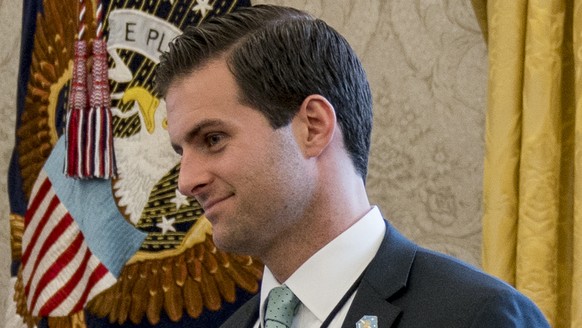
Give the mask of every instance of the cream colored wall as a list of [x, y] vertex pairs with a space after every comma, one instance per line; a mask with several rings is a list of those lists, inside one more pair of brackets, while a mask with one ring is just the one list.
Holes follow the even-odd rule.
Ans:
[[368, 74], [374, 97], [374, 126], [370, 168], [367, 186], [372, 202], [378, 204], [386, 217], [408, 236], [425, 246], [451, 254], [478, 265], [480, 254], [482, 164], [487, 72], [486, 47], [469, 1], [443, 0], [371, 0], [367, 1], [345, 0], [265, 0], [254, 3], [273, 3], [305, 9], [327, 21], [348, 39], [362, 60]]
[[6, 0], [0, 0], [0, 195], [0, 314], [0, 326], [5, 325], [4, 316], [5, 310], [10, 300], [9, 293], [10, 269], [10, 249], [9, 206], [7, 192], [7, 176], [9, 163], [14, 142], [16, 95], [16, 85], [19, 59], [22, 1]]
[[[373, 89], [375, 122], [368, 185], [371, 200], [380, 207], [385, 216], [405, 234], [425, 246], [451, 254], [478, 265], [480, 254], [480, 231], [483, 140], [487, 66], [485, 45], [469, 1], [441, 0], [368, 0], [260, 0], [253, 3], [271, 3], [287, 5], [306, 10], [324, 19], [346, 36], [364, 63]], [[22, 5], [20, 1], [0, 0], [0, 75], [2, 79], [0, 86], [0, 188], [2, 195], [0, 199], [0, 265], [0, 320], [8, 304], [10, 251], [6, 176], [14, 138], [16, 82]]]

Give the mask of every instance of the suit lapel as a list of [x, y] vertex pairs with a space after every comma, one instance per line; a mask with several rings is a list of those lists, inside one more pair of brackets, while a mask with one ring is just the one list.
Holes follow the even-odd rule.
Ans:
[[366, 315], [375, 315], [378, 319], [379, 327], [391, 327], [400, 314], [401, 310], [388, 302], [374, 291], [370, 285], [362, 282], [357, 292], [353, 302], [343, 323], [341, 328], [355, 328], [356, 322]]
[[224, 323], [219, 328], [253, 328], [259, 316], [259, 293], [252, 298], [242, 306]]
[[402, 312], [400, 308], [390, 303], [391, 299], [395, 298], [398, 292], [405, 288], [413, 261], [418, 247], [395, 230], [390, 224], [386, 222], [387, 229], [382, 243], [376, 255], [368, 266], [345, 319], [342, 328], [351, 328], [355, 327], [356, 322], [366, 315], [373, 315], [378, 317], [378, 327], [383, 328], [392, 327]]
[[[383, 328], [393, 327], [401, 313], [401, 309], [389, 302], [399, 296], [398, 292], [405, 289], [412, 264], [418, 247], [395, 230], [390, 224], [386, 222], [387, 229], [382, 243], [377, 253], [367, 268], [341, 328], [351, 328], [355, 327], [356, 322], [366, 315], [373, 315], [378, 317], [378, 327]], [[259, 293], [244, 305], [221, 326], [221, 328], [252, 328], [259, 316]]]

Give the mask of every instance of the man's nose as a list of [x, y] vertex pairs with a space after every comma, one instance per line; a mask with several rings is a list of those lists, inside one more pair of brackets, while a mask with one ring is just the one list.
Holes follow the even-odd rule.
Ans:
[[182, 194], [191, 197], [195, 197], [202, 194], [211, 180], [211, 176], [207, 168], [207, 163], [205, 163], [200, 159], [188, 154], [183, 154], [180, 164], [180, 168], [178, 180], [178, 188]]

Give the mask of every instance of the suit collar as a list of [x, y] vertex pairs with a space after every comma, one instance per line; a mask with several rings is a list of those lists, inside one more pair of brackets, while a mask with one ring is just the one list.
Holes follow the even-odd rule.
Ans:
[[374, 315], [378, 317], [379, 327], [391, 327], [400, 315], [401, 309], [391, 304], [390, 300], [396, 296], [399, 291], [406, 287], [414, 258], [418, 247], [400, 234], [396, 229], [386, 222], [386, 234], [377, 254], [367, 268], [350, 308], [343, 323], [342, 328], [353, 328], [358, 320], [367, 315]]
[[224, 323], [219, 328], [252, 328], [258, 319], [259, 315], [259, 294], [257, 294], [244, 304]]
[[[401, 309], [391, 304], [390, 300], [397, 296], [399, 291], [406, 287], [411, 267], [418, 247], [408, 240], [386, 221], [387, 229], [382, 243], [376, 255], [367, 268], [341, 328], [353, 328], [358, 320], [367, 315], [374, 315], [378, 317], [379, 327], [391, 327], [396, 321], [400, 315]], [[259, 296], [256, 295], [244, 305], [220, 328], [228, 328], [253, 327], [259, 315]]]

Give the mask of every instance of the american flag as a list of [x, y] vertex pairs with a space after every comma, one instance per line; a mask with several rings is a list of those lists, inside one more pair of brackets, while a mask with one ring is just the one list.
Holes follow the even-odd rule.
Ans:
[[[115, 283], [122, 267], [141, 245], [145, 235], [128, 224], [119, 212], [111, 195], [110, 180], [76, 180], [65, 177], [62, 173], [62, 166], [64, 162], [64, 142], [60, 139], [35, 182], [25, 218], [25, 228], [23, 239], [22, 274], [28, 308], [31, 314], [37, 316], [64, 316], [82, 310], [90, 299]], [[106, 235], [117, 238], [113, 241], [98, 237]], [[86, 200], [80, 203], [78, 197], [82, 197]], [[91, 234], [95, 238], [86, 238]]]

